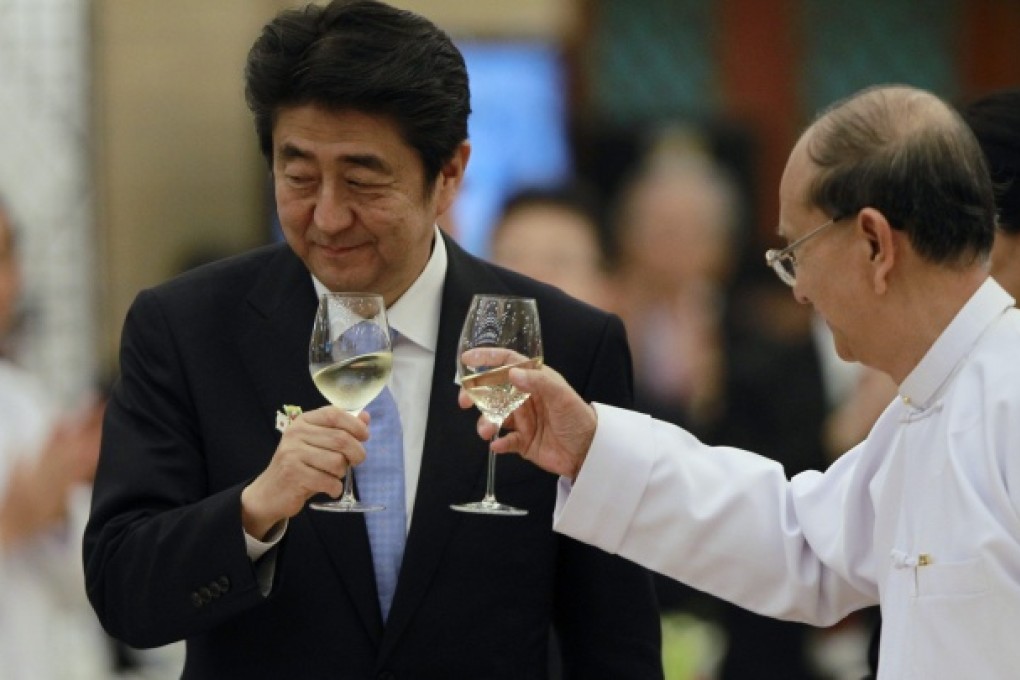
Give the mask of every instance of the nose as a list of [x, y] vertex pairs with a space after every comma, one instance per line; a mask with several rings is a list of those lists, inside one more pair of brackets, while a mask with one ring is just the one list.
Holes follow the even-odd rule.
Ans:
[[335, 233], [350, 227], [353, 222], [353, 212], [350, 203], [334, 183], [323, 183], [317, 199], [313, 214], [313, 220], [316, 227], [324, 233]]

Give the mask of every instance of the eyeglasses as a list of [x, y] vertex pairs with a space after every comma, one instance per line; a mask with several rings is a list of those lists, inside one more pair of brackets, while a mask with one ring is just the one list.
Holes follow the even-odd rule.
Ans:
[[828, 227], [840, 221], [846, 217], [833, 217], [833, 218], [781, 249], [769, 249], [765, 254], [766, 264], [771, 267], [783, 283], [791, 287], [796, 285], [796, 269], [797, 261], [794, 250], [813, 237], [820, 233]]

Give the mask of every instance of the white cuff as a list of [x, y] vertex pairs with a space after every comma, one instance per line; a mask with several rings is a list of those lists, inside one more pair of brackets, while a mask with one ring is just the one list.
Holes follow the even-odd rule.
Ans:
[[554, 516], [554, 530], [612, 553], [617, 553], [631, 525], [651, 473], [653, 460], [651, 428], [654, 421], [647, 415], [600, 404], [593, 404], [598, 414], [598, 423], [593, 441], [582, 467], [573, 484], [566, 480], [560, 479]]
[[272, 527], [263, 541], [250, 536], [245, 530], [244, 535], [247, 554], [250, 560], [254, 562], [258, 560], [267, 552], [275, 546], [283, 537], [289, 524], [289, 520], [283, 520]]

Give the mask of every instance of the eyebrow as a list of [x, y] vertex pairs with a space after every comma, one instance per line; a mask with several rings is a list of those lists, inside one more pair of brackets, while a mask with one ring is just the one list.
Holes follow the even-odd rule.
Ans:
[[[386, 173], [392, 173], [390, 165], [377, 155], [371, 154], [344, 154], [337, 159], [339, 162], [365, 168], [372, 171]], [[313, 154], [292, 143], [288, 142], [283, 144], [279, 152], [281, 160], [314, 160]]]
[[311, 159], [311, 154], [308, 152], [291, 143], [284, 143], [279, 152], [280, 158], [284, 160], [293, 160], [297, 159], [302, 160], [307, 160]]

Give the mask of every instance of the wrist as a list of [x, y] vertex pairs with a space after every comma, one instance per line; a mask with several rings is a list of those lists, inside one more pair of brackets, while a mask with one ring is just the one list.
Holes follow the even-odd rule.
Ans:
[[597, 411], [592, 403], [586, 403], [586, 416], [582, 425], [574, 467], [569, 477], [573, 481], [575, 481], [580, 472], [592, 445], [597, 427], [598, 421]]
[[278, 523], [286, 517], [279, 517], [263, 511], [256, 500], [257, 493], [254, 488], [255, 482], [244, 488], [241, 494], [241, 521], [243, 530], [254, 539], [262, 541]]

